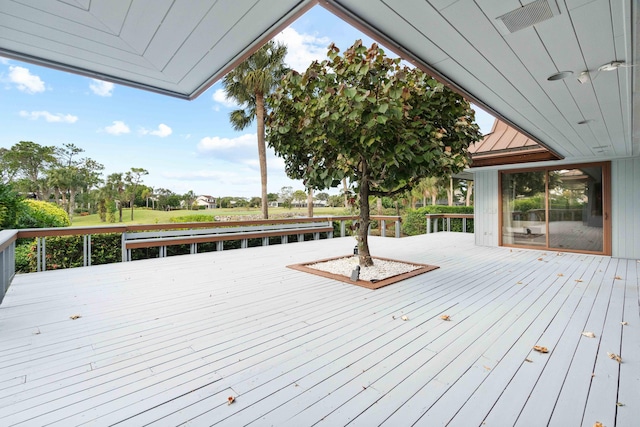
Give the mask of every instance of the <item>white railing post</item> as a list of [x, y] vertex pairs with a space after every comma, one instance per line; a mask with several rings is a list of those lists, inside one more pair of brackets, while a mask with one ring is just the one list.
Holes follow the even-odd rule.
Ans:
[[126, 262], [131, 260], [131, 256], [130, 252], [131, 251], [126, 248], [126, 243], [127, 233], [126, 231], [122, 233], [121, 238], [121, 244], [122, 262]]
[[14, 230], [0, 230], [0, 301], [1, 303], [15, 275], [15, 249], [16, 245], [15, 236], [18, 233]]
[[380, 227], [380, 232], [382, 237], [386, 237], [386, 225], [385, 220], [381, 220], [379, 221]]
[[396, 238], [400, 238], [401, 236], [401, 221], [398, 217], [395, 222], [395, 236]]

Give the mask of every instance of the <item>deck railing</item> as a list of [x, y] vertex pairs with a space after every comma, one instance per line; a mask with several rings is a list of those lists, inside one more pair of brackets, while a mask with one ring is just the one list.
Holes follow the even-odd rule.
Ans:
[[[347, 222], [359, 220], [357, 216], [339, 216], [335, 217], [322, 217], [243, 221], [226, 221], [203, 223], [173, 223], [138, 225], [125, 225], [86, 227], [47, 228], [11, 230], [0, 230], [0, 302], [1, 302], [16, 272], [15, 261], [16, 240], [26, 238], [36, 238], [36, 271], [45, 271], [47, 267], [47, 237], [56, 237], [82, 236], [83, 253], [83, 266], [90, 266], [92, 255], [92, 235], [122, 233], [123, 245], [126, 233], [158, 230], [159, 236], [165, 230], [169, 236], [171, 230], [182, 229], [214, 229], [224, 227], [251, 227], [254, 236], [256, 226], [262, 225], [269, 226], [269, 230], [274, 231], [273, 226], [300, 223], [308, 223], [322, 221], [329, 221], [333, 223], [340, 223], [340, 237], [347, 237]], [[378, 222], [381, 236], [386, 237], [387, 233], [386, 226], [390, 223], [395, 223], [395, 237], [400, 237], [401, 216], [379, 216], [375, 215], [370, 218]], [[230, 235], [228, 240], [236, 240], [240, 237]], [[265, 231], [265, 237], [269, 233]], [[328, 233], [333, 237], [333, 233]], [[355, 234], [352, 230], [351, 234]]]
[[18, 230], [1, 230], [0, 233], [0, 301], [1, 303], [7, 290], [15, 274], [15, 245], [17, 238]]
[[467, 225], [467, 220], [469, 219], [474, 220], [474, 214], [461, 214], [441, 213], [439, 214], [426, 214], [426, 233], [438, 232], [440, 229], [439, 224], [439, 220], [442, 219], [442, 227], [443, 231], [451, 232], [451, 219], [462, 219], [462, 232], [466, 233], [468, 228]]

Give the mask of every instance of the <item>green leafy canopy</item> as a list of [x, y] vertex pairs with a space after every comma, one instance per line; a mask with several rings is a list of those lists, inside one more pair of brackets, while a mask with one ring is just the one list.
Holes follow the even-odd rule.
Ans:
[[375, 44], [368, 48], [359, 40], [342, 55], [336, 45], [329, 46], [328, 59], [321, 62], [314, 62], [302, 75], [294, 71], [287, 74], [280, 86], [267, 100], [271, 108], [267, 121], [267, 137], [269, 145], [284, 159], [287, 175], [294, 179], [302, 179], [307, 187], [319, 190], [337, 186], [344, 177], [356, 184], [358, 190], [360, 215], [358, 238], [360, 266], [373, 265], [369, 252], [366, 233], [369, 223], [369, 196], [390, 196], [409, 190], [424, 177], [450, 176], [467, 166], [467, 149], [470, 143], [480, 139], [480, 131], [474, 120], [474, 112], [463, 98], [419, 70], [402, 65], [400, 59], [391, 59]]
[[409, 189], [425, 176], [448, 176], [461, 170], [467, 165], [467, 146], [481, 137], [474, 119], [474, 113], [467, 101], [418, 69], [402, 66], [400, 59], [387, 58], [383, 50], [375, 44], [368, 48], [358, 41], [341, 55], [337, 47], [330, 45], [327, 60], [313, 63], [304, 74], [291, 71], [268, 101], [272, 109], [267, 120], [268, 142], [285, 161], [287, 175], [294, 179], [302, 179], [308, 187], [320, 190], [338, 185], [343, 176], [360, 185], [368, 185], [370, 195], [392, 195]]

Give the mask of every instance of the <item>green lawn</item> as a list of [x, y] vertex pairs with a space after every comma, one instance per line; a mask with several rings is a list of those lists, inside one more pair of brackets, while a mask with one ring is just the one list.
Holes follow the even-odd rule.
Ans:
[[[220, 208], [222, 209], [200, 210], [186, 210], [162, 211], [146, 209], [134, 209], [134, 221], [131, 220], [131, 211], [128, 209], [123, 210], [123, 222], [119, 223], [116, 216], [116, 223], [111, 225], [124, 224], [140, 224], [169, 223], [171, 217], [193, 215], [210, 215], [212, 219], [216, 216], [262, 215], [260, 208]], [[98, 214], [83, 216], [74, 215], [72, 226], [87, 226], [110, 225], [107, 223], [100, 222]], [[294, 208], [290, 209], [282, 208], [269, 208], [269, 212], [270, 216], [274, 216], [284, 213], [288, 214], [292, 213], [307, 216], [307, 208]], [[344, 208], [314, 208], [314, 216], [333, 215], [345, 215], [347, 214]]]

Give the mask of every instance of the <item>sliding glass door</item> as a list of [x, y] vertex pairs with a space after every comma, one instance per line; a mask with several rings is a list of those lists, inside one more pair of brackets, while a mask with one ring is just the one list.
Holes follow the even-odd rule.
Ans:
[[501, 245], [518, 246], [606, 254], [610, 253], [608, 212], [610, 204], [608, 192], [609, 163], [602, 163], [554, 169], [550, 168], [522, 171], [506, 171], [501, 173]]

